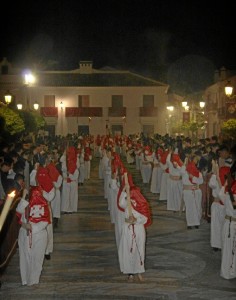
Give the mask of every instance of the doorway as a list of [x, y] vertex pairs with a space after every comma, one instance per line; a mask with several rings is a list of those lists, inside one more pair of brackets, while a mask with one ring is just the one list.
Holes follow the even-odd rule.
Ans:
[[113, 136], [118, 135], [123, 135], [123, 125], [112, 125], [111, 128], [112, 134]]
[[89, 135], [89, 126], [87, 125], [79, 125], [78, 128], [78, 133], [79, 137], [81, 134], [82, 136]]

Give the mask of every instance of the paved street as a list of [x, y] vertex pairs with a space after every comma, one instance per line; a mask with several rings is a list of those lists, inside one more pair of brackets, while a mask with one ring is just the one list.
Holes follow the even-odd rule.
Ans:
[[92, 163], [91, 179], [85, 182], [84, 186], [79, 186], [79, 206], [78, 213], [62, 215], [59, 225], [54, 234], [54, 250], [51, 260], [45, 260], [39, 286], [21, 287], [18, 256], [18, 250], [14, 256], [2, 280], [2, 287], [0, 291], [0, 299], [93, 299], [136, 299], [207, 300], [225, 300], [236, 299], [236, 280], [225, 280], [220, 277], [221, 252], [212, 252], [210, 245], [210, 224], [203, 220], [199, 229], [187, 230], [184, 212], [180, 217], [178, 213], [166, 212], [166, 202], [158, 202], [158, 197], [149, 192], [149, 187], [140, 184], [141, 180], [139, 172], [135, 170], [135, 166], [126, 166], [133, 176], [135, 184], [140, 186], [142, 192], [149, 201], [153, 217], [153, 223], [147, 230], [146, 260], [145, 265], [146, 271], [144, 275], [145, 281], [141, 283], [137, 279], [132, 283], [128, 283], [126, 276], [120, 273], [115, 241], [114, 226], [110, 221], [110, 216], [107, 206], [107, 201], [103, 196], [103, 181], [98, 178], [98, 160], [94, 159]]

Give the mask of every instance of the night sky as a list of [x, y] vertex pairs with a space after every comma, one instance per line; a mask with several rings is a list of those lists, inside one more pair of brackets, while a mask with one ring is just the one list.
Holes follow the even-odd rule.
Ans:
[[94, 68], [110, 67], [118, 69], [124, 69], [155, 78], [164, 82], [172, 83], [177, 78], [182, 78], [182, 86], [184, 81], [191, 81], [185, 91], [200, 89], [211, 82], [214, 70], [224, 66], [228, 69], [236, 70], [235, 21], [235, 8], [228, 2], [217, 4], [211, 1], [185, 1], [131, 0], [119, 1], [113, 0], [57, 1], [18, 1], [18, 4], [6, 3], [6, 10], [2, 10], [1, 27], [2, 42], [0, 51], [1, 56], [20, 66], [30, 66], [34, 63], [42, 68], [69, 70], [78, 68], [80, 60], [92, 60]]

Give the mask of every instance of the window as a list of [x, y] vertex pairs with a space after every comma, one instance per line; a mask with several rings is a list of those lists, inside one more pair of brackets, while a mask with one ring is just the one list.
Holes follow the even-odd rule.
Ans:
[[123, 107], [123, 96], [121, 95], [112, 95], [112, 108], [119, 108]]
[[78, 107], [87, 107], [91, 106], [89, 104], [89, 95], [79, 95], [78, 98]]
[[154, 125], [143, 125], [143, 133], [147, 134], [150, 135], [148, 134], [153, 134], [154, 132]]
[[143, 107], [148, 107], [146, 108], [154, 107], [154, 95], [143, 95]]
[[44, 98], [44, 107], [55, 107], [55, 95], [45, 95]]
[[1, 74], [3, 75], [7, 75], [8, 73], [8, 66], [7, 65], [3, 65], [1, 68]]

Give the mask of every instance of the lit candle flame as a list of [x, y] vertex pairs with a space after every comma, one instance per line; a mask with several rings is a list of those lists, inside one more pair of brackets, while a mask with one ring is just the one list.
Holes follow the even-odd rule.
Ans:
[[10, 197], [15, 197], [15, 191], [13, 191], [9, 194], [7, 195]]

